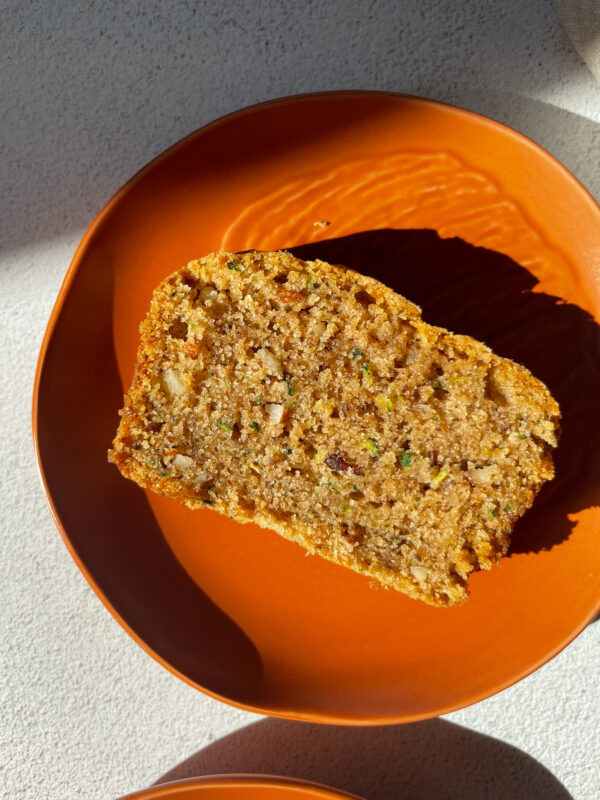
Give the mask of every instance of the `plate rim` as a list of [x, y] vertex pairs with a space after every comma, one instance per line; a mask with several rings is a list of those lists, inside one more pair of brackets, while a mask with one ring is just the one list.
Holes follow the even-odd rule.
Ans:
[[409, 723], [433, 718], [466, 708], [493, 696], [516, 684], [554, 658], [576, 638], [600, 611], [600, 595], [588, 615], [565, 636], [557, 646], [531, 664], [502, 683], [475, 693], [460, 701], [421, 712], [409, 713], [397, 713], [385, 716], [338, 712], [333, 713], [310, 710], [297, 710], [289, 706], [274, 709], [242, 702], [219, 694], [201, 685], [178, 670], [151, 648], [129, 625], [98, 586], [72, 544], [61, 521], [48, 485], [42, 461], [39, 439], [39, 395], [42, 375], [48, 349], [72, 282], [82, 262], [89, 244], [105, 220], [122, 199], [146, 174], [196, 137], [230, 119], [254, 113], [265, 107], [329, 97], [386, 97], [392, 100], [405, 100], [426, 106], [448, 110], [459, 116], [470, 118], [476, 123], [497, 130], [517, 140], [549, 161], [575, 189], [600, 220], [600, 205], [582, 183], [552, 154], [528, 136], [507, 125], [480, 114], [446, 102], [411, 94], [388, 91], [350, 89], [312, 92], [284, 96], [245, 106], [221, 116], [194, 130], [162, 151], [132, 175], [108, 200], [89, 224], [71, 259], [50, 314], [41, 344], [34, 377], [32, 405], [32, 434], [35, 458], [45, 498], [55, 525], [69, 553], [91, 588], [111, 615], [136, 643], [158, 663], [187, 684], [214, 699], [239, 709], [266, 716], [327, 724], [371, 726]]
[[227, 788], [251, 786], [258, 787], [273, 787], [285, 789], [304, 788], [312, 790], [311, 794], [324, 800], [339, 800], [344, 797], [350, 800], [364, 800], [358, 795], [318, 782], [305, 779], [272, 774], [252, 773], [223, 773], [175, 780], [153, 785], [144, 789], [123, 796], [119, 800], [151, 800], [158, 798], [171, 796], [170, 789], [184, 788], [184, 790], [198, 788], [213, 788], [220, 787]]

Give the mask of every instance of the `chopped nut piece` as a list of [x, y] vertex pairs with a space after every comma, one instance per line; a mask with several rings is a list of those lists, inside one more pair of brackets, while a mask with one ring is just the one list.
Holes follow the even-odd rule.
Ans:
[[499, 471], [497, 465], [488, 465], [490, 466], [474, 467], [470, 466], [468, 471], [469, 479], [474, 485], [490, 485], [498, 479], [499, 475]]
[[186, 455], [180, 454], [176, 454], [173, 458], [171, 463], [177, 470], [184, 471], [191, 468], [195, 466], [194, 460], [190, 457]]
[[167, 369], [162, 374], [162, 380], [163, 386], [171, 395], [180, 396], [186, 393], [187, 388], [180, 372], [174, 369]]
[[269, 422], [276, 425], [280, 423], [283, 419], [285, 408], [283, 404], [276, 404], [270, 403], [265, 405], [265, 410]]
[[206, 285], [200, 290], [199, 294], [199, 298], [200, 302], [205, 303], [209, 298], [217, 293], [217, 291], [215, 287], [211, 285]]
[[256, 356], [261, 364], [265, 367], [270, 374], [278, 377], [282, 377], [282, 366], [280, 360], [267, 348], [262, 348], [257, 351]]
[[410, 566], [410, 570], [412, 574], [417, 580], [422, 581], [426, 580], [428, 573], [426, 568], [421, 566]]

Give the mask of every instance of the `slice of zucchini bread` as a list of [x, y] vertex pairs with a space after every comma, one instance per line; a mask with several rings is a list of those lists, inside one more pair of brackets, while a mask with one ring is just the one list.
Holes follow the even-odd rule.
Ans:
[[546, 387], [522, 366], [493, 354], [482, 342], [423, 323], [418, 308], [374, 279], [320, 261], [304, 262], [286, 252], [213, 253], [172, 274], [155, 290], [149, 313], [141, 325], [141, 339], [135, 373], [109, 457], [127, 478], [193, 508], [211, 508], [241, 521], [257, 523], [338, 564], [366, 574], [380, 583], [436, 606], [456, 605], [468, 598], [466, 578], [473, 569], [487, 569], [508, 550], [513, 525], [532, 503], [543, 482], [553, 477], [551, 451], [556, 442], [560, 409]]

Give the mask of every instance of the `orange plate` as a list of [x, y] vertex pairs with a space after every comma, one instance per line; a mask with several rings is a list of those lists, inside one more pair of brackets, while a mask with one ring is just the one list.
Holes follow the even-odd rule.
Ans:
[[179, 800], [183, 798], [187, 800], [341, 800], [347, 799], [360, 800], [357, 796], [319, 784], [296, 779], [262, 775], [219, 775], [178, 781], [151, 787], [143, 791], [128, 795], [121, 800]]
[[[142, 647], [171, 671], [198, 688], [233, 705], [268, 714], [327, 722], [369, 724], [415, 720], [451, 711], [491, 695], [533, 671], [564, 647], [598, 611], [600, 591], [599, 504], [600, 447], [599, 432], [600, 295], [600, 210], [579, 183], [547, 153], [515, 131], [473, 114], [431, 101], [383, 93], [340, 92], [294, 97], [247, 108], [208, 125], [162, 154], [121, 189], [92, 224], [76, 252], [50, 320], [40, 356], [35, 389], [34, 426], [40, 468], [54, 517], [72, 556], [107, 608]], [[191, 259], [221, 248], [233, 250], [287, 248], [372, 273], [423, 307], [425, 320], [485, 340], [500, 354], [520, 360], [549, 385], [562, 406], [564, 428], [557, 456], [557, 476], [517, 527], [511, 555], [498, 567], [470, 578], [471, 598], [463, 607], [438, 610], [394, 592], [370, 587], [367, 578], [313, 557], [270, 531], [239, 525], [211, 511], [191, 511], [126, 482], [105, 458], [135, 361], [139, 322], [146, 313], [153, 288], [168, 274]]]

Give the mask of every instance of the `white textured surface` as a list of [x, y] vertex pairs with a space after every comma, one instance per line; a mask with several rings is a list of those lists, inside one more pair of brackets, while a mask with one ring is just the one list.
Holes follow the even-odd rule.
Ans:
[[0, 282], [1, 401], [3, 472], [0, 524], [2, 555], [0, 566], [0, 796], [10, 798], [61, 800], [114, 797], [152, 783], [169, 771], [174, 776], [224, 771], [271, 771], [317, 779], [358, 792], [371, 800], [512, 798], [596, 800], [600, 795], [600, 623], [592, 624], [559, 657], [513, 688], [446, 719], [387, 729], [340, 729], [257, 719], [215, 702], [183, 685], [146, 656], [108, 615], [74, 566], [51, 522], [36, 475], [29, 432], [29, 406], [35, 360], [46, 321], [66, 267], [86, 224], [126, 178], [169, 144], [214, 117], [250, 103], [292, 93], [337, 88], [379, 88], [418, 93], [467, 106], [519, 128], [556, 154], [600, 198], [600, 89], [560, 28], [551, 0], [322, 2], [97, 2], [12, 2], [2, 3], [0, 34], [1, 135]]
[[598, 80], [600, 80], [600, 4], [595, 0], [557, 0], [557, 9], [564, 28], [568, 34], [582, 57]]

